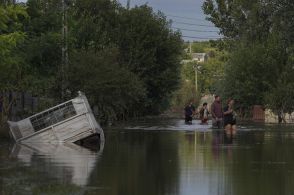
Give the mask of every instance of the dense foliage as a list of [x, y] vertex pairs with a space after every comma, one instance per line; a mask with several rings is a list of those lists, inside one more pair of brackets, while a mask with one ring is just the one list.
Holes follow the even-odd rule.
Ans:
[[[172, 93], [176, 88], [179, 82], [179, 72], [180, 57], [182, 53], [182, 41], [179, 33], [171, 30], [170, 24], [162, 13], [156, 13], [146, 5], [126, 10], [115, 1], [105, 0], [74, 0], [66, 1], [67, 7], [69, 66], [66, 71], [68, 98], [75, 96], [78, 89], [84, 91], [92, 104], [99, 107], [99, 119], [104, 122], [140, 115], [158, 113], [167, 108]], [[38, 96], [52, 99], [56, 102], [61, 101], [62, 78], [61, 69], [62, 58], [61, 51], [63, 42], [62, 35], [62, 6], [60, 0], [28, 0], [26, 4], [15, 4], [9, 1], [0, 1], [0, 91], [28, 91]]]
[[294, 44], [293, 32], [294, 28], [294, 22], [289, 18], [293, 18], [293, 14], [294, 2], [289, 0], [268, 0], [262, 1], [256, 0], [246, 1], [248, 0], [234, 1], [222, 0], [218, 1], [210, 0], [206, 0], [203, 5], [204, 12], [208, 15], [208, 19], [221, 29], [221, 33], [227, 38], [229, 45], [227, 48], [231, 55], [228, 62], [225, 67], [224, 94], [227, 97], [233, 97], [239, 100], [242, 107], [247, 108], [255, 104], [261, 104], [271, 109], [277, 113], [293, 112], [293, 102], [294, 96], [293, 91], [294, 77], [293, 60], [294, 52], [293, 48]]
[[5, 89], [19, 89], [23, 87], [22, 85], [25, 75], [23, 74], [25, 67], [22, 60], [22, 51], [19, 47], [24, 41], [26, 37], [25, 33], [23, 31], [23, 23], [27, 18], [28, 16], [25, 10], [22, 6], [17, 6], [10, 5], [6, 6], [0, 6], [0, 70], [1, 74], [0, 81], [0, 88]]
[[[173, 107], [182, 107], [190, 101], [193, 100], [197, 106], [197, 104], [202, 95], [209, 94], [219, 94], [222, 83], [222, 79], [224, 76], [224, 65], [228, 58], [228, 53], [224, 50], [219, 47], [218, 41], [208, 41], [198, 42], [194, 42], [185, 44], [185, 50], [189, 52], [190, 44], [191, 44], [192, 53], [207, 53], [207, 60], [203, 62], [198, 62], [191, 60], [191, 56], [190, 53], [186, 53], [186, 55], [181, 66], [181, 87], [175, 93], [173, 101]], [[195, 83], [196, 75], [195, 68], [197, 65], [197, 92], [196, 89]]]

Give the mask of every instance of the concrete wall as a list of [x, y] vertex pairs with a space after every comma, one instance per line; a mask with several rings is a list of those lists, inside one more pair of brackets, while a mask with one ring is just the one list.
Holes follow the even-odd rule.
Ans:
[[[278, 123], [278, 115], [274, 114], [270, 109], [266, 109], [265, 112], [265, 122], [268, 123]], [[290, 114], [285, 114], [285, 117], [286, 123], [294, 123], [294, 113]]]

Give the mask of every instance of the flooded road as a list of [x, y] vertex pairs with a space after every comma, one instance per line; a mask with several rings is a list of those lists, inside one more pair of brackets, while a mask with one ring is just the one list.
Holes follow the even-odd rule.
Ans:
[[201, 195], [228, 194], [236, 195], [261, 194], [273, 195], [280, 194], [292, 194], [294, 190], [294, 126], [264, 125], [242, 125], [234, 138], [227, 137], [222, 131], [211, 130], [208, 126], [202, 126], [195, 124], [191, 126], [184, 125], [181, 120], [153, 120], [130, 123], [126, 125], [105, 130], [106, 138], [105, 145], [87, 148], [74, 145], [16, 145], [6, 140], [1, 140], [0, 155], [0, 194], [75, 194], [150, 195], [179, 194], [188, 195], [197, 194]]

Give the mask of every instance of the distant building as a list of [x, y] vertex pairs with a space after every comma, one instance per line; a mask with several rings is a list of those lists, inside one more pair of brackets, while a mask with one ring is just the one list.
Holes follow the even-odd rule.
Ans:
[[189, 54], [191, 55], [191, 59], [187, 60], [186, 58], [186, 60], [182, 60], [182, 64], [185, 64], [191, 62], [206, 62], [208, 59], [208, 54], [204, 53], [191, 53], [193, 54]]
[[191, 54], [192, 60], [193, 61], [202, 62], [206, 62], [208, 58], [208, 55], [205, 53], [193, 53]]

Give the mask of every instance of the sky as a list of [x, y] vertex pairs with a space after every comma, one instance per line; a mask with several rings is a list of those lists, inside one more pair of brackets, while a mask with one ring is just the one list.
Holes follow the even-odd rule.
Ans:
[[[175, 30], [180, 30], [185, 41], [203, 41], [211, 39], [216, 39], [222, 36], [218, 34], [219, 29], [215, 28], [213, 24], [205, 19], [205, 14], [203, 13], [202, 6], [204, 0], [130, 0], [130, 6], [133, 7], [137, 5], [139, 6], [145, 4], [146, 4], [154, 9], [154, 11], [161, 11], [166, 15], [169, 20], [172, 20], [172, 28]], [[127, 4], [127, 0], [116, 0], [124, 6]], [[26, 0], [18, 0], [22, 2], [26, 2]]]
[[[218, 34], [219, 30], [215, 28], [213, 24], [205, 19], [206, 17], [202, 9], [202, 5], [205, 0], [130, 0], [130, 6], [132, 7], [136, 5], [141, 5], [146, 4], [151, 7], [156, 11], [161, 11], [166, 15], [168, 19], [172, 20], [172, 27], [175, 29], [179, 29], [182, 33], [184, 41], [191, 41], [195, 40], [200, 41], [211, 39], [215, 39], [222, 36]], [[128, 0], [117, 0], [124, 6], [126, 6]]]

